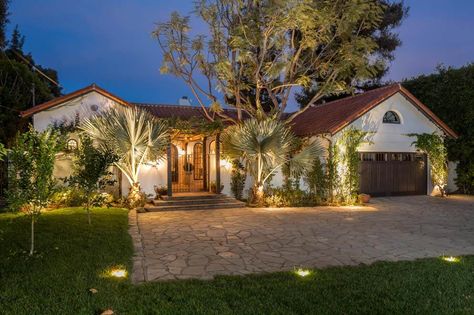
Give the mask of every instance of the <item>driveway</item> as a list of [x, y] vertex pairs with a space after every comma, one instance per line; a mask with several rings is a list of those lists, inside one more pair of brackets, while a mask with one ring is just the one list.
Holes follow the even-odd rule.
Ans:
[[334, 207], [259, 209], [250, 208], [214, 210], [162, 212], [138, 214], [138, 226], [141, 245], [134, 260], [134, 281], [147, 281], [192, 278], [209, 279], [216, 275], [239, 275], [253, 273], [291, 270], [296, 267], [317, 267], [366, 264], [381, 260], [391, 261], [450, 255], [474, 254], [474, 197], [452, 196], [446, 199], [424, 196], [377, 198], [365, 207]]

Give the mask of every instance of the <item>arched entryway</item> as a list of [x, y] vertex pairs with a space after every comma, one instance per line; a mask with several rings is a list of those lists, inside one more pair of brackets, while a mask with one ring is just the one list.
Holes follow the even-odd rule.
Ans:
[[199, 192], [204, 190], [204, 170], [203, 165], [204, 161], [203, 150], [203, 146], [202, 142], [184, 142], [182, 143], [173, 144], [171, 150], [171, 171], [172, 193], [192, 192]]

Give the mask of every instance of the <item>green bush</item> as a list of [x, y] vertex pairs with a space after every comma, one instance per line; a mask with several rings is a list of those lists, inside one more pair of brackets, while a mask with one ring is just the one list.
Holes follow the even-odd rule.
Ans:
[[280, 187], [278, 188], [270, 188], [265, 194], [265, 205], [269, 207], [293, 207], [314, 206], [318, 204], [316, 200], [312, 194], [298, 188], [289, 189], [285, 187]]
[[231, 191], [234, 197], [239, 200], [242, 200], [244, 187], [245, 187], [246, 175], [244, 167], [240, 161], [236, 160], [235, 159], [232, 163], [233, 165], [231, 175], [231, 181], [230, 185]]
[[314, 197], [316, 203], [320, 204], [327, 199], [328, 193], [328, 177], [325, 173], [325, 166], [321, 162], [318, 157], [314, 162], [312, 169], [304, 175], [304, 180], [309, 189], [309, 193]]
[[[69, 187], [61, 187], [58, 191], [54, 193], [50, 201], [49, 206], [53, 208], [68, 207], [82, 207], [86, 199], [86, 196], [82, 190], [77, 188]], [[92, 196], [92, 200], [91, 204], [96, 207], [101, 207], [108, 206], [114, 202], [114, 197], [108, 193], [103, 192], [101, 193], [97, 193]]]

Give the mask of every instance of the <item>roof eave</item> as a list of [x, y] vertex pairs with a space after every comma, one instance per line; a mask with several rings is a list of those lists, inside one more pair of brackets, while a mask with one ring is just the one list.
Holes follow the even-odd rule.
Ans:
[[65, 95], [43, 103], [35, 106], [24, 111], [20, 112], [20, 117], [25, 118], [29, 117], [40, 112], [65, 103], [74, 99], [92, 92], [96, 92], [122, 105], [127, 106], [133, 106], [124, 100], [109, 92], [101, 88], [95, 84], [93, 84], [83, 88], [75, 91]]

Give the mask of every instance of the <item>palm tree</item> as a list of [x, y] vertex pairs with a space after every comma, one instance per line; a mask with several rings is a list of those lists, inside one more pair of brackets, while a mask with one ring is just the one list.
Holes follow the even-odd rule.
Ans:
[[79, 127], [83, 132], [95, 140], [99, 147], [105, 150], [110, 150], [118, 156], [119, 160], [114, 163], [122, 172], [129, 182], [131, 187], [128, 197], [128, 203], [132, 207], [142, 202], [144, 198], [141, 192], [140, 186], [138, 178], [141, 166], [148, 161], [154, 161], [163, 158], [169, 140], [168, 129], [166, 124], [156, 118], [149, 112], [135, 107], [127, 107], [122, 106], [109, 109], [91, 117], [83, 120]]
[[242, 123], [228, 128], [224, 133], [222, 138], [224, 154], [233, 159], [241, 159], [246, 165], [246, 167], [254, 181], [252, 191], [251, 202], [259, 205], [263, 205], [264, 189], [266, 181], [280, 168], [284, 165], [288, 165], [292, 176], [300, 176], [304, 171], [312, 167], [312, 162], [319, 156], [322, 151], [321, 147], [316, 143], [310, 144], [295, 154], [297, 141], [296, 137], [292, 132], [289, 127], [279, 120], [271, 119], [262, 120], [252, 119], [248, 119]]

